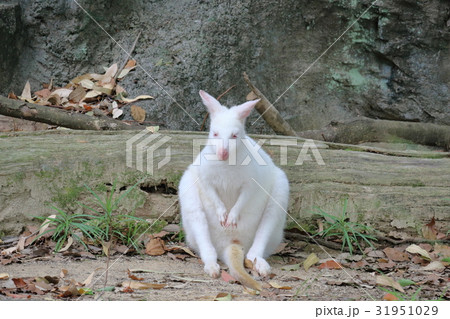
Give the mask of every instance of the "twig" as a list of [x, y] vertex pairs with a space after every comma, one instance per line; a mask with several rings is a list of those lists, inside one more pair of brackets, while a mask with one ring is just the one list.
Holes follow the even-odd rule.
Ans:
[[[217, 97], [217, 100], [219, 100], [232, 89], [237, 86], [235, 85], [233, 85], [224, 92]], [[204, 129], [205, 124], [207, 119], [209, 115], [209, 113], [206, 113], [203, 120], [200, 130], [201, 131], [205, 130]]]
[[342, 247], [342, 245], [332, 242], [323, 239], [305, 235], [300, 234], [291, 232], [286, 232], [284, 236], [288, 239], [292, 239], [304, 241], [320, 245], [329, 248], [337, 250], [341, 250], [346, 252], [350, 252], [349, 251], [348, 247]]
[[[19, 241], [21, 237], [20, 235], [19, 237], [17, 237], [3, 241], [0, 243], [0, 247], [8, 247], [8, 246], [12, 247], [16, 245]], [[36, 231], [27, 236], [25, 236], [25, 240], [26, 240], [31, 237], [37, 235], [39, 232], [39, 230]]]
[[122, 71], [125, 67], [128, 62], [128, 61], [131, 57], [132, 54], [135, 49], [136, 45], [141, 34], [141, 31], [140, 31], [137, 36], [130, 49], [128, 53], [125, 58], [125, 60], [120, 68], [119, 68], [114, 77], [114, 80], [117, 80], [118, 77]]
[[[309, 236], [291, 232], [286, 232], [284, 236], [288, 239], [292, 239], [304, 241], [321, 245], [331, 249], [340, 250], [347, 252], [349, 252], [348, 247], [343, 247], [339, 244], [332, 242], [319, 238]], [[408, 243], [433, 243], [437, 242], [450, 243], [450, 240], [447, 238], [440, 240], [430, 240], [418, 238], [408, 238], [401, 240], [395, 240], [391, 238], [381, 235], [373, 235], [377, 240], [381, 241], [385, 241], [395, 245], [403, 244]]]
[[396, 245], [407, 243], [433, 243], [437, 242], [450, 243], [450, 239], [448, 237], [441, 239], [432, 240], [420, 238], [407, 238], [399, 240], [396, 240], [386, 236], [380, 235], [374, 235], [375, 238], [380, 241], [385, 241], [390, 243]]

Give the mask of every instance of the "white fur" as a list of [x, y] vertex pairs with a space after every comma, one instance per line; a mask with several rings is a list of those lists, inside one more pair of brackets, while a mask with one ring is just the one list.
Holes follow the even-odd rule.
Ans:
[[[264, 258], [272, 254], [282, 240], [289, 194], [289, 185], [286, 176], [282, 170], [275, 166], [270, 157], [260, 148], [258, 153], [267, 165], [260, 165], [252, 156], [249, 165], [240, 165], [250, 153], [242, 142], [246, 138], [254, 147], [257, 143], [246, 135], [244, 126], [246, 118], [259, 100], [247, 102], [229, 109], [220, 105], [218, 101], [204, 91], [199, 92], [211, 116], [209, 139], [220, 139], [220, 146], [207, 145], [199, 155], [200, 165], [190, 165], [182, 177], [179, 187], [179, 195], [183, 225], [188, 245], [198, 252], [205, 265], [205, 272], [214, 277], [218, 277], [220, 269], [216, 259], [219, 258], [230, 266], [226, 254], [227, 248], [234, 240], [238, 240], [243, 247], [248, 259], [252, 260], [255, 268], [262, 276], [269, 275], [270, 267]], [[232, 152], [236, 152], [236, 165], [229, 165], [229, 161], [224, 159], [227, 153], [232, 157]], [[215, 154], [217, 160], [209, 161], [205, 160], [205, 154]]]

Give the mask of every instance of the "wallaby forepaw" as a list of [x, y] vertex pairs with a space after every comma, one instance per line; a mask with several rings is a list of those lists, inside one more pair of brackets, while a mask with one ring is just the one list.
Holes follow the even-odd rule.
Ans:
[[260, 257], [255, 257], [253, 260], [253, 267], [255, 271], [257, 271], [260, 276], [265, 277], [269, 275], [270, 273], [271, 268], [269, 264], [268, 264], [266, 260]]
[[224, 228], [227, 221], [227, 210], [223, 207], [221, 208], [219, 208], [215, 211], [217, 211], [217, 215], [220, 223]]
[[239, 215], [237, 214], [232, 210], [228, 215], [226, 218], [226, 220], [223, 226], [227, 228], [231, 228], [235, 229], [237, 227], [237, 223], [239, 219]]
[[205, 264], [204, 270], [207, 274], [214, 278], [219, 278], [220, 276], [220, 266], [216, 263]]

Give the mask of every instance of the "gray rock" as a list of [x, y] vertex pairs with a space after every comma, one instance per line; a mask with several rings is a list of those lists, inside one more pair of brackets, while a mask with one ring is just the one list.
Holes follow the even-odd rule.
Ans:
[[[369, 6], [373, 1], [286, 0], [282, 1], [169, 1], [95, 1], [91, 0], [79, 1], [83, 8], [78, 7], [75, 2], [58, 0], [40, 1], [0, 1], [1, 68], [0, 93], [5, 94], [11, 90], [20, 93], [27, 79], [31, 80], [32, 90], [38, 90], [44, 82], [54, 79], [55, 84], [62, 85], [82, 73], [103, 71], [103, 67], [123, 60], [126, 55], [119, 46], [129, 48], [140, 30], [142, 34], [135, 51], [140, 68], [125, 78], [122, 84], [132, 95], [147, 94], [155, 96], [155, 100], [136, 103], [146, 109], [149, 121], [158, 122], [171, 129], [198, 130], [205, 112], [197, 93], [200, 88], [216, 96], [233, 85], [237, 85], [221, 102], [230, 105], [242, 102], [249, 90], [242, 79], [242, 72], [246, 71], [255, 84], [275, 105], [296, 131], [316, 129], [334, 121], [348, 120], [359, 115], [375, 118], [450, 124], [449, 91], [450, 57], [449, 2], [445, 0], [415, 1], [379, 1], [363, 16], [315, 64], [311, 65]], [[260, 119], [248, 129], [253, 133], [272, 132]], [[90, 19], [83, 9], [95, 19], [105, 31]], [[131, 119], [128, 111], [124, 119]]]

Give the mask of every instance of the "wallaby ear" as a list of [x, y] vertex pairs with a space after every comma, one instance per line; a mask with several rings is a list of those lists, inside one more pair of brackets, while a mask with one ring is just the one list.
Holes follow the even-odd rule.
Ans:
[[212, 116], [216, 113], [222, 110], [223, 110], [224, 107], [213, 97], [204, 91], [200, 89], [199, 93], [202, 99], [204, 105], [207, 107], [208, 111], [211, 115]]
[[259, 99], [255, 100], [249, 101], [235, 107], [235, 109], [238, 115], [239, 119], [243, 120], [243, 119], [247, 118], [253, 109], [256, 104], [261, 100]]

